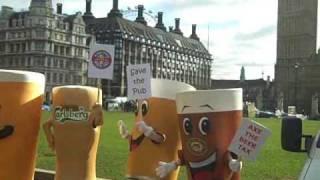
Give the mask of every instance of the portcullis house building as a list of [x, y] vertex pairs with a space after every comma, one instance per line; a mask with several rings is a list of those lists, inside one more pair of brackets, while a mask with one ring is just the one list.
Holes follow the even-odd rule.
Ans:
[[116, 96], [121, 96], [126, 95], [126, 66], [130, 64], [135, 64], [150, 63], [152, 76], [154, 78], [170, 79], [188, 83], [199, 89], [209, 89], [211, 82], [211, 66], [213, 59], [208, 51], [201, 42], [196, 33], [196, 25], [192, 25], [192, 34], [188, 37], [184, 36], [180, 28], [180, 19], [175, 18], [175, 28], [166, 28], [162, 20], [163, 16], [162, 12], [158, 12], [158, 21], [155, 27], [148, 26], [143, 14], [144, 9], [142, 5], [138, 5], [138, 15], [135, 21], [131, 21], [124, 18], [121, 12], [118, 8], [118, 0], [113, 0], [113, 7], [105, 18], [95, 18], [91, 11], [91, 0], [86, 0], [86, 11], [83, 16], [86, 26], [87, 33], [96, 36], [96, 43], [107, 44], [115, 44], [115, 56], [114, 77], [112, 81], [103, 79], [102, 83], [105, 94]]

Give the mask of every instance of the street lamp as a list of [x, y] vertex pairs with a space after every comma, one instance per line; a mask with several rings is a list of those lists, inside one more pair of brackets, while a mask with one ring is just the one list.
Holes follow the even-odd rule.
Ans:
[[299, 63], [295, 63], [294, 65], [295, 77], [295, 82], [294, 93], [295, 103], [296, 109], [298, 109], [297, 106], [297, 93], [298, 79], [298, 70], [300, 66], [300, 64]]

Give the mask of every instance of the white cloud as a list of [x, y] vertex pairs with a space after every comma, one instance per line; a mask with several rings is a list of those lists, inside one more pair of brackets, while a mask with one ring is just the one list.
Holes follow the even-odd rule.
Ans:
[[[131, 8], [139, 4], [143, 4], [147, 10], [151, 10], [155, 12], [160, 11], [164, 11], [164, 22], [166, 26], [174, 26], [174, 18], [178, 17], [181, 18], [181, 28], [185, 36], [191, 35], [191, 24], [198, 24], [197, 31], [198, 35], [205, 46], [207, 46], [208, 41], [208, 24], [210, 27], [209, 35], [210, 39], [210, 51], [214, 58], [212, 77], [219, 79], [224, 78], [239, 79], [241, 65], [245, 66], [247, 79], [254, 79], [262, 77], [262, 70], [266, 76], [269, 75], [273, 78], [274, 74], [274, 66], [276, 59], [276, 36], [277, 14], [277, 1], [246, 0], [154, 0], [150, 1], [142, 0], [119, 0], [119, 6], [123, 9]], [[63, 5], [63, 11], [67, 13], [72, 13], [85, 10], [85, 0], [53, 0], [53, 5], [58, 1], [62, 1]], [[106, 17], [112, 6], [112, 1], [98, 0], [93, 0], [93, 12], [96, 17]], [[17, 11], [22, 8], [27, 9], [31, 2], [24, 0], [0, 0], [0, 5], [14, 6]], [[260, 34], [264, 28], [269, 28], [270, 31]]]

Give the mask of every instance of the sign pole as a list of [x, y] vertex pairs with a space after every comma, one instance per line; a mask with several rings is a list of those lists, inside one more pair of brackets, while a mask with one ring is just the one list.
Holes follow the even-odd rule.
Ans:
[[97, 104], [99, 104], [100, 94], [100, 89], [102, 89], [101, 86], [102, 86], [101, 83], [101, 79], [99, 78], [98, 77], [97, 82], [98, 93], [97, 96]]

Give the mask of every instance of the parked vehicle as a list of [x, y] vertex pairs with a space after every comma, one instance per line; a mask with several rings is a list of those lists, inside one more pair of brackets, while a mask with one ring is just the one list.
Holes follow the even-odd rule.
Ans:
[[268, 111], [257, 111], [256, 116], [256, 117], [261, 118], [273, 118], [277, 117], [275, 114], [275, 113]]
[[[319, 180], [320, 154], [320, 130], [315, 136], [309, 135], [303, 135], [302, 130], [302, 119], [295, 117], [286, 117], [282, 119], [281, 140], [281, 144], [283, 149], [287, 151], [294, 152], [304, 152], [308, 154], [308, 158], [300, 175], [299, 180]], [[304, 147], [301, 145], [304, 144]], [[304, 143], [301, 142], [304, 141]]]

